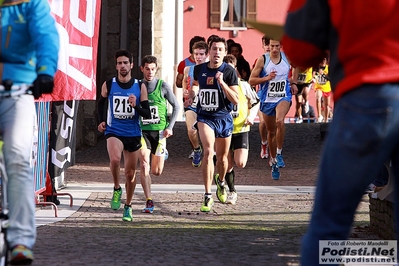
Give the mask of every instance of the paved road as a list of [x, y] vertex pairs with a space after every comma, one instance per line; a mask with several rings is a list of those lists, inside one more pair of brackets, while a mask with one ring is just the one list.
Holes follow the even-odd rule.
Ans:
[[[74, 206], [69, 208], [69, 197], [60, 197], [59, 218], [54, 218], [54, 211], [47, 206], [37, 211], [38, 231], [37, 243], [34, 249], [36, 259], [33, 265], [221, 265], [299, 265], [300, 240], [306, 230], [312, 206], [313, 192], [319, 158], [322, 147], [319, 126], [315, 124], [288, 124], [283, 153], [287, 167], [282, 170], [282, 178], [277, 181], [271, 179], [267, 161], [259, 158], [259, 136], [257, 128], [253, 127], [250, 137], [251, 148], [248, 165], [245, 169], [237, 169], [237, 187], [239, 198], [236, 205], [227, 205], [216, 202], [212, 211], [208, 214], [199, 212], [203, 193], [203, 187], [199, 168], [193, 168], [187, 156], [190, 150], [183, 123], [177, 123], [173, 137], [168, 142], [169, 157], [162, 176], [153, 178], [153, 196], [156, 208], [154, 214], [144, 214], [140, 212], [144, 205], [144, 196], [138, 184], [133, 202], [133, 222], [129, 223], [121, 221], [122, 211], [112, 211], [109, 206], [112, 188], [104, 139], [95, 146], [77, 152], [76, 165], [68, 169], [66, 176], [68, 187], [60, 192], [72, 193], [74, 200]], [[377, 239], [364, 228], [368, 223], [368, 202], [366, 197], [359, 207], [353, 237], [364, 239]]]

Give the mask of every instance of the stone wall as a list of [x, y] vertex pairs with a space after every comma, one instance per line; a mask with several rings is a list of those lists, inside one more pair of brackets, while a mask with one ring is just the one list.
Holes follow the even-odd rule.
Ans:
[[379, 236], [383, 239], [388, 240], [395, 240], [396, 236], [394, 223], [395, 219], [394, 208], [394, 204], [387, 200], [374, 199], [370, 195], [369, 199], [370, 205], [370, 229]]
[[[114, 52], [119, 49], [128, 49], [134, 54], [134, 67], [132, 73], [133, 77], [142, 78], [142, 74], [140, 70], [140, 56], [152, 53], [153, 26], [152, 23], [153, 1], [145, 0], [141, 1], [119, 0], [103, 0], [101, 10], [100, 36], [98, 52], [97, 84], [97, 99], [99, 98], [101, 87], [104, 81], [115, 76]], [[98, 134], [97, 128], [98, 122], [96, 101], [80, 101], [78, 111], [76, 137], [76, 148], [80, 149], [85, 146], [96, 146]], [[122, 22], [122, 17], [126, 17], [126, 22]]]

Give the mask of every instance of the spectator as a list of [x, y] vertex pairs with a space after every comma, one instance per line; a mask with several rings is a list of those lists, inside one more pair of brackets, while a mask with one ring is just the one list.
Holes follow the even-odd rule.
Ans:
[[230, 54], [231, 54], [231, 45], [236, 42], [232, 39], [228, 39], [227, 41], [226, 39], [227, 47], [227, 53]]
[[[283, 39], [284, 49], [293, 66], [310, 67], [322, 62], [326, 51], [330, 51], [330, 78], [334, 96], [334, 118], [330, 124], [321, 159], [312, 214], [308, 230], [302, 241], [301, 256], [301, 265], [311, 266], [319, 264], [320, 240], [344, 240], [349, 237], [355, 213], [367, 187], [377, 176], [383, 163], [391, 159], [395, 182], [395, 201], [399, 202], [398, 180], [399, 166], [399, 51], [399, 24], [395, 23], [399, 9], [399, 1], [369, 1], [366, 6], [363, 0], [337, 0], [331, 1], [309, 0], [293, 0], [288, 11]], [[399, 220], [398, 215], [395, 220], [395, 228], [399, 229]], [[380, 23], [382, 16], [387, 23]], [[379, 47], [371, 50], [370, 47]], [[308, 14], [312, 14], [311, 20]]]
[[[30, 265], [34, 259], [32, 250], [36, 240], [35, 209], [35, 203], [33, 195], [34, 183], [34, 177], [30, 163], [34, 124], [36, 117], [34, 98], [39, 98], [42, 93], [52, 93], [54, 85], [53, 78], [57, 70], [59, 43], [59, 37], [54, 19], [50, 13], [50, 8], [47, 0], [13, 1], [6, 1], [0, 0], [2, 37], [1, 60], [0, 74], [2, 81], [10, 79], [15, 85], [24, 84], [34, 84], [34, 96], [26, 94], [14, 98], [8, 97], [0, 100], [0, 119], [1, 133], [4, 143], [3, 149], [5, 168], [8, 175], [7, 197], [9, 205], [8, 221], [6, 238], [11, 252], [11, 265], [18, 264]], [[4, 240], [2, 235], [0, 240]]]
[[239, 77], [243, 80], [248, 81], [249, 77], [250, 77], [251, 71], [249, 63], [245, 60], [244, 56], [242, 55], [243, 51], [241, 44], [237, 43], [232, 43], [229, 48], [230, 48], [230, 53], [236, 57], [237, 61], [237, 70], [239, 74]]

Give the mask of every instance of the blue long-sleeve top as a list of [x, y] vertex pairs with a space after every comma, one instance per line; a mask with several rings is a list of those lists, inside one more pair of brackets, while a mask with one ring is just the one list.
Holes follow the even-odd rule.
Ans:
[[46, 74], [54, 77], [57, 68], [59, 45], [59, 36], [56, 27], [54, 18], [50, 15], [50, 8], [47, 0], [32, 0], [28, 1], [20, 0], [5, 0], [1, 7], [1, 39], [0, 62], [0, 74], [1, 80], [10, 79], [16, 84], [21, 83], [32, 84], [38, 74]]

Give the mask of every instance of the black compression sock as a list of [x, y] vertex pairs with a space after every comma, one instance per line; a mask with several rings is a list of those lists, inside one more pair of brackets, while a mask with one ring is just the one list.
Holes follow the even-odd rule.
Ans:
[[229, 191], [232, 192], [236, 191], [235, 188], [234, 181], [235, 173], [234, 175], [234, 171], [233, 169], [230, 173], [226, 173], [225, 180], [229, 188]]

